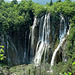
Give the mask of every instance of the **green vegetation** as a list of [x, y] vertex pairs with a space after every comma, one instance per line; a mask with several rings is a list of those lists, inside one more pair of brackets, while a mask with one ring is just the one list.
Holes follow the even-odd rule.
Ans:
[[[19, 65], [11, 67], [6, 66], [0, 67], [3, 71], [3, 75], [14, 75], [12, 74], [19, 75], [50, 75], [49, 72], [47, 74], [47, 70], [49, 70], [49, 68], [50, 68], [48, 63], [44, 64], [45, 65], [41, 64], [41, 66], [37, 67], [34, 66], [34, 64], [24, 65], [26, 64], [20, 65]], [[2, 73], [0, 73], [0, 75], [2, 75]]]
[[[52, 1], [52, 0], [51, 1], [51, 2], [46, 4], [47, 5], [40, 5], [37, 3], [32, 2], [32, 0], [26, 1], [28, 0], [22, 0], [22, 2], [18, 4], [16, 0], [14, 0], [10, 3], [4, 2], [4, 0], [0, 0], [0, 35], [5, 34], [3, 35], [9, 34], [10, 31], [10, 34], [19, 31], [20, 28], [24, 28], [21, 30], [29, 29], [30, 29], [30, 28], [33, 23], [34, 16], [37, 15], [39, 17], [45, 14], [50, 12], [55, 19], [58, 19], [57, 15], [56, 17], [54, 16], [61, 13], [64, 15], [62, 16], [69, 17], [70, 19], [70, 34], [67, 39], [67, 45], [65, 49], [65, 54], [67, 58], [67, 62], [62, 61], [62, 62], [56, 65], [55, 70], [58, 70], [55, 72], [62, 73], [62, 75], [75, 75], [75, 2], [71, 2], [71, 0], [66, 0], [63, 2], [60, 1], [62, 0], [58, 0], [56, 3], [52, 3]], [[2, 50], [3, 46], [2, 45], [2, 48], [0, 50], [0, 56], [0, 60], [3, 60], [4, 56], [3, 58], [4, 54], [1, 54], [2, 53], [4, 53], [3, 48]], [[58, 44], [58, 39], [57, 42]]]
[[50, 7], [53, 3], [52, 0], [50, 2]]
[[62, 1], [60, 0], [58, 0], [57, 3]]
[[17, 0], [14, 0], [10, 3], [14, 4], [18, 4]]
[[74, 75], [75, 73], [75, 16], [70, 15], [72, 16], [70, 20], [70, 34], [71, 35], [67, 36], [67, 41], [66, 39], [67, 43], [66, 46], [64, 51], [66, 51], [64, 53], [66, 58], [64, 59], [68, 60], [66, 62], [64, 61], [61, 62], [56, 65], [56, 67], [54, 67], [55, 71], [55, 72], [62, 73], [62, 75]]
[[55, 3], [53, 3], [52, 4], [52, 0], [51, 1], [51, 2], [46, 4], [47, 5], [40, 5], [37, 3], [32, 2], [32, 0], [26, 1], [28, 0], [22, 0], [22, 2], [18, 4], [17, 5], [17, 1], [15, 0], [14, 0], [10, 3], [4, 2], [4, 0], [0, 1], [0, 34], [7, 34], [12, 28], [13, 31], [11, 32], [18, 31], [20, 27], [24, 27], [24, 30], [26, 25], [29, 29], [30, 25], [32, 25], [35, 14], [36, 15], [39, 17], [49, 12], [50, 12], [54, 15], [57, 13], [61, 13], [65, 16], [71, 17], [71, 19], [74, 15], [75, 11], [75, 2], [71, 2], [70, 0], [66, 0], [65, 2], [61, 2], [61, 0], [59, 0]]
[[4, 49], [3, 51], [4, 46], [0, 46], [0, 60], [3, 60], [5, 58], [4, 53]]

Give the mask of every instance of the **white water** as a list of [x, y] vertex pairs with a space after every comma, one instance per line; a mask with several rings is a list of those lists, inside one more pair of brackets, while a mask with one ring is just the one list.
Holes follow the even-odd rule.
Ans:
[[[50, 63], [51, 67], [50, 65], [50, 71], [47, 71], [53, 73], [52, 65], [53, 66], [54, 66], [54, 62], [55, 60], [56, 54], [60, 49], [60, 48], [64, 42], [66, 38], [65, 36], [64, 38], [62, 38], [61, 42], [60, 42], [54, 52], [51, 60], [51, 65]], [[69, 35], [70, 30], [68, 30], [67, 35]]]
[[54, 64], [55, 57], [57, 52], [58, 52], [59, 49], [62, 45], [65, 40], [65, 36], [61, 41], [58, 46], [55, 50], [53, 54], [51, 62], [51, 66], [55, 65]]
[[31, 29], [31, 35], [30, 33], [31, 37], [31, 47], [30, 56], [31, 54], [30, 58], [34, 56], [34, 51], [35, 39], [36, 39], [35, 36], [35, 28], [37, 24], [37, 16], [35, 16], [32, 28]]
[[[36, 55], [35, 55], [34, 62], [37, 67], [40, 63], [41, 62], [42, 56], [43, 55], [44, 51], [46, 52], [47, 50], [49, 50], [49, 44], [50, 44], [50, 41], [49, 41], [49, 35], [50, 35], [50, 13], [48, 15], [46, 13], [45, 18], [44, 17], [42, 17], [40, 22], [40, 28], [39, 28], [39, 31], [41, 29], [41, 33], [39, 32], [41, 34], [39, 35], [39, 40], [38, 40], [37, 47], [36, 47], [36, 50], [37, 52], [36, 52]], [[44, 24], [41, 24], [42, 21], [43, 21], [43, 18], [44, 18]], [[41, 27], [44, 27], [41, 29]], [[43, 30], [42, 30], [43, 29]]]
[[[50, 71], [51, 72], [53, 72], [52, 67], [53, 65], [54, 67], [54, 63], [57, 52], [61, 49], [60, 48], [64, 42], [66, 38], [65, 36], [66, 34], [67, 26], [66, 26], [64, 17], [61, 15], [60, 28], [60, 34], [59, 32], [60, 36], [59, 39], [60, 37], [60, 42], [57, 47], [54, 51], [51, 61], [51, 62], [50, 66], [51, 64]], [[67, 35], [69, 35], [70, 30], [70, 26], [68, 32], [67, 30]], [[64, 30], [62, 29], [63, 24], [64, 25]], [[63, 23], [62, 25], [62, 21], [64, 21], [64, 24]]]
[[[50, 46], [50, 13], [48, 14], [44, 15], [46, 16], [41, 17], [40, 21], [39, 30], [39, 35], [37, 44], [36, 48], [35, 52], [36, 51], [35, 57], [34, 58], [34, 62], [37, 67], [41, 62], [42, 61], [42, 57], [44, 54], [44, 61], [46, 59], [46, 55], [48, 55], [45, 53], [48, 53]], [[69, 35], [69, 29], [67, 33], [67, 25], [65, 19], [62, 14], [60, 14], [60, 18], [61, 18], [60, 22], [59, 33], [59, 38], [60, 42], [57, 47], [54, 51], [51, 61], [51, 66], [55, 65], [54, 64], [54, 62], [56, 54], [62, 45], [65, 40], [65, 36], [66, 34]], [[34, 22], [32, 28], [32, 37], [31, 42], [32, 44], [30, 45], [34, 45], [34, 37], [35, 39], [34, 32], [35, 26], [37, 26], [37, 22], [38, 18], [35, 17]]]
[[65, 40], [65, 37], [67, 28], [64, 17], [63, 18], [62, 14], [60, 14], [60, 19], [61, 17], [60, 24], [60, 29], [59, 33], [60, 31], [59, 36], [60, 42], [57, 47], [54, 51], [51, 61], [51, 66], [55, 65], [54, 64], [55, 57], [57, 52], [62, 45]]
[[60, 14], [60, 19], [61, 17], [60, 24], [60, 28], [59, 35], [60, 43], [62, 39], [66, 34], [67, 27], [65, 21], [65, 20], [62, 14]]
[[32, 34], [31, 41], [31, 46], [33, 47], [34, 46], [34, 42], [35, 36], [34, 35], [34, 31], [37, 21], [37, 17], [35, 17], [34, 22], [32, 28], [32, 32], [31, 36]]

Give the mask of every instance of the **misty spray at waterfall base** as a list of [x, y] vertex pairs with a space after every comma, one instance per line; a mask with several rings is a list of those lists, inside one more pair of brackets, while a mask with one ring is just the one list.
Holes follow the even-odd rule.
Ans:
[[[69, 18], [67, 17], [65, 17], [61, 14], [55, 15], [59, 17], [57, 18], [51, 15], [53, 14], [49, 13], [47, 14], [46, 14], [40, 17], [35, 16], [34, 19], [33, 25], [29, 27], [26, 27], [26, 31], [24, 28], [24, 31], [21, 27], [16, 33], [12, 33], [10, 32], [7, 36], [6, 34], [3, 38], [3, 36], [4, 35], [0, 36], [4, 39], [2, 41], [2, 45], [4, 45], [6, 50], [5, 49], [5, 53], [7, 57], [7, 61], [8, 65], [26, 64], [34, 63], [37, 67], [38, 66], [42, 63], [44, 62], [47, 63], [47, 61], [50, 65], [50, 62], [52, 66], [54, 65], [55, 61], [60, 62], [60, 60], [56, 61], [58, 60], [54, 58], [56, 58], [56, 54], [59, 49], [59, 47], [61, 47], [63, 43], [63, 39], [64, 41], [65, 39], [64, 40], [65, 36], [66, 35], [69, 28]], [[60, 57], [60, 58], [62, 62], [62, 57]], [[57, 44], [57, 48], [55, 45]], [[58, 42], [58, 44], [56, 43]]]

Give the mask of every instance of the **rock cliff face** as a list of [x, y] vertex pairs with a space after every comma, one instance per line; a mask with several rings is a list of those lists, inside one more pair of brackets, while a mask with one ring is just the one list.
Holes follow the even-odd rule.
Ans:
[[29, 31], [30, 33], [29, 27], [27, 27], [25, 26], [24, 28], [22, 27], [19, 28], [19, 30], [15, 32], [13, 29], [8, 31], [8, 32], [10, 32], [5, 35], [1, 35], [0, 38], [1, 41], [0, 42], [1, 45], [4, 45], [5, 49], [3, 50], [5, 50], [5, 54], [7, 58], [7, 61], [8, 65], [14, 65], [26, 63], [26, 65], [29, 61], [29, 54], [30, 54], [28, 50], [29, 46], [28, 43], [29, 45]]
[[[1, 35], [0, 38], [1, 42], [0, 40], [0, 44], [5, 46], [5, 54], [7, 57], [7, 61], [9, 65], [13, 65], [25, 63], [26, 64], [33, 62], [37, 65], [41, 63], [42, 62], [48, 62], [50, 63], [52, 56], [52, 54], [54, 50], [57, 46], [58, 44], [66, 34], [69, 27], [69, 18], [67, 17], [65, 17], [61, 14], [55, 14], [53, 17], [51, 13], [47, 13], [49, 14], [44, 15], [40, 18], [39, 19], [36, 15], [34, 18], [34, 21], [32, 26], [31, 27], [27, 27], [26, 29], [26, 25], [24, 28], [22, 27], [19, 28], [18, 31], [14, 32], [16, 31], [10, 30], [9, 33], [6, 35]], [[57, 60], [57, 62], [62, 61], [62, 53], [58, 53], [59, 59], [61, 60]]]

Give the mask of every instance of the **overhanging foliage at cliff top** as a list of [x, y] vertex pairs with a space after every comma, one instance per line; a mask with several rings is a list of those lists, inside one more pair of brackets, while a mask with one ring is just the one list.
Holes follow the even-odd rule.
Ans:
[[33, 22], [32, 18], [34, 17], [34, 15], [42, 16], [40, 15], [45, 14], [49, 12], [50, 12], [54, 15], [56, 13], [61, 13], [66, 16], [70, 16], [70, 17], [74, 16], [75, 10], [75, 2], [70, 2], [66, 0], [65, 2], [60, 2], [52, 3], [54, 4], [50, 6], [49, 2], [47, 5], [40, 5], [37, 3], [32, 2], [31, 0], [27, 1], [25, 1], [27, 0], [23, 1], [20, 3], [18, 5], [16, 1], [16, 4], [12, 2], [10, 3], [8, 3], [3, 1], [1, 2], [0, 0], [0, 22], [1, 28], [0, 29], [1, 31], [0, 32], [5, 31], [9, 31], [7, 30], [11, 27], [13, 27], [14, 30], [18, 29], [21, 25], [25, 25], [29, 26], [32, 25], [32, 20]]

